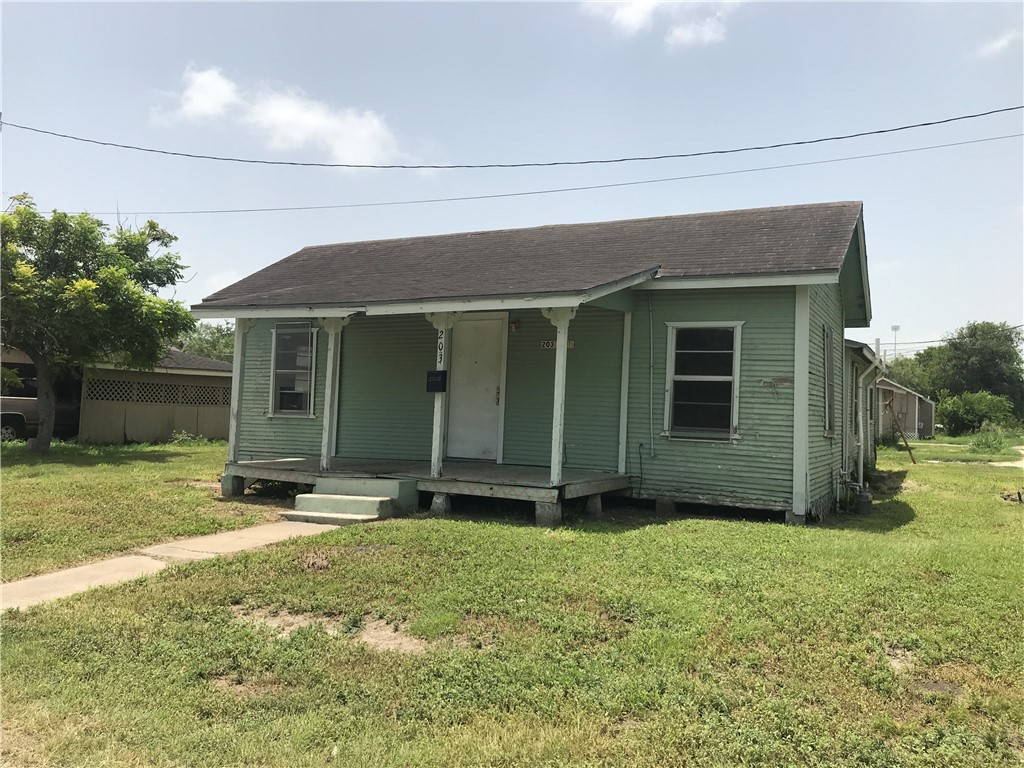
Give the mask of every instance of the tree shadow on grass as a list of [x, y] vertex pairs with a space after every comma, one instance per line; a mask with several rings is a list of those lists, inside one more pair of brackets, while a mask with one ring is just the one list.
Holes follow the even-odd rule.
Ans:
[[30, 452], [24, 442], [4, 443], [0, 453], [0, 459], [5, 467], [25, 467], [54, 465], [87, 467], [92, 466], [117, 466], [135, 463], [165, 463], [183, 454], [162, 450], [142, 450], [140, 446], [99, 446], [57, 442], [53, 443], [49, 451], [42, 454]]
[[[785, 513], [768, 511], [695, 504], [676, 504], [673, 514], [657, 514], [652, 500], [605, 496], [603, 500], [603, 511], [597, 514], [586, 512], [586, 497], [563, 502], [563, 519], [561, 527], [593, 533], [615, 534], [646, 527], [659, 526], [687, 519], [703, 519], [727, 522], [784, 522]], [[446, 519], [478, 523], [495, 523], [518, 526], [535, 526], [535, 508], [533, 502], [482, 497], [452, 496], [452, 512]], [[429, 505], [429, 494], [424, 494], [420, 502], [422, 507]], [[415, 517], [435, 517], [430, 512], [418, 512]]]
[[850, 511], [838, 513], [825, 522], [823, 527], [831, 529], [846, 529], [877, 533], [886, 533], [906, 525], [915, 519], [916, 513], [911, 505], [897, 497], [907, 476], [907, 469], [891, 471], [876, 470], [870, 474], [869, 483], [873, 493], [873, 502], [869, 512]]

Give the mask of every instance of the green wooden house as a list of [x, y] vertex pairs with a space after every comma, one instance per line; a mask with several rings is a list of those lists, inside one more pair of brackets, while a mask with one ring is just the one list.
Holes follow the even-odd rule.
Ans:
[[791, 523], [828, 512], [844, 484], [857, 477], [847, 420], [857, 388], [843, 328], [868, 326], [871, 316], [861, 202], [830, 203], [337, 244], [307, 247], [212, 295], [193, 308], [197, 316], [236, 319], [229, 453], [224, 476], [225, 493], [238, 493], [253, 479], [283, 479], [317, 486], [314, 496], [384, 494], [414, 505], [417, 492], [432, 492], [435, 509], [447, 509], [452, 495], [483, 495], [536, 501], [538, 523], [558, 522], [564, 500], [586, 496], [594, 508], [604, 494], [783, 511]]

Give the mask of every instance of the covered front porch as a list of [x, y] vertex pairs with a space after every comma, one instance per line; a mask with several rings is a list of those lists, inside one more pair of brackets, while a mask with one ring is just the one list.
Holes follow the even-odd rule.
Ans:
[[[552, 507], [565, 500], [587, 497], [590, 509], [600, 509], [600, 494], [628, 489], [630, 485], [629, 476], [620, 473], [594, 470], [565, 469], [560, 484], [551, 486], [548, 468], [474, 461], [447, 460], [444, 464], [444, 477], [432, 477], [430, 462], [387, 459], [331, 459], [327, 469], [321, 468], [318, 458], [294, 458], [227, 462], [224, 477], [236, 478], [235, 483], [243, 485], [254, 480], [269, 480], [315, 485], [319, 479], [337, 477], [415, 479], [417, 491], [433, 493], [437, 496], [464, 495], [522, 500]], [[551, 514], [553, 509], [539, 508], [537, 512]]]
[[[508, 300], [427, 306], [324, 310], [304, 315], [291, 310], [268, 317], [236, 318], [235, 372], [228, 459], [223, 484], [226, 495], [239, 493], [253, 480], [280, 480], [312, 485], [324, 477], [415, 479], [417, 491], [434, 493], [431, 509], [443, 513], [450, 509], [452, 494], [533, 501], [539, 523], [558, 523], [563, 501], [587, 496], [592, 509], [600, 507], [600, 494], [630, 488], [625, 468], [625, 438], [632, 297], [628, 284], [616, 283], [582, 296]], [[310, 382], [308, 394], [281, 387], [281, 381], [296, 382], [296, 370]]]

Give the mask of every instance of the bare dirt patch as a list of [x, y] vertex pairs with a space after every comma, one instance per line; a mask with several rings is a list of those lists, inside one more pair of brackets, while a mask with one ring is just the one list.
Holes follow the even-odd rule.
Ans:
[[912, 667], [914, 662], [913, 654], [908, 650], [904, 649], [897, 645], [891, 644], [886, 644], [884, 648], [884, 654], [891, 669], [897, 673], [901, 673]]
[[1015, 503], [1024, 504], [1024, 489], [1020, 490], [1008, 490], [1000, 493], [1000, 498], [1005, 501]]
[[191, 481], [186, 483], [186, 486], [203, 489], [214, 490], [219, 495], [221, 490], [221, 486], [220, 482], [214, 481]]
[[265, 608], [249, 609], [238, 606], [231, 608], [232, 613], [236, 618], [252, 624], [269, 627], [282, 637], [286, 637], [298, 629], [320, 625], [328, 635], [336, 636], [344, 632], [345, 624], [342, 619], [334, 617], [323, 617], [292, 613], [285, 611], [275, 611]]
[[903, 480], [900, 490], [904, 492], [915, 493], [929, 490], [929, 486], [919, 483], [914, 480], [908, 478]]
[[244, 678], [233, 675], [223, 675], [210, 678], [210, 684], [216, 691], [229, 694], [239, 698], [254, 698], [280, 692], [284, 685], [271, 676]]
[[296, 559], [298, 563], [304, 570], [313, 571], [324, 571], [330, 569], [332, 560], [331, 551], [325, 548], [315, 548], [299, 555]]
[[358, 641], [378, 651], [392, 651], [400, 653], [413, 654], [423, 653], [429, 649], [429, 644], [425, 641], [407, 633], [402, 626], [390, 624], [381, 619], [367, 617], [364, 621], [363, 626], [355, 636]]
[[949, 695], [955, 697], [961, 695], [963, 691], [962, 687], [958, 684], [946, 681], [938, 680], [926, 677], [916, 681], [913, 686], [917, 692], [925, 694], [940, 694]]

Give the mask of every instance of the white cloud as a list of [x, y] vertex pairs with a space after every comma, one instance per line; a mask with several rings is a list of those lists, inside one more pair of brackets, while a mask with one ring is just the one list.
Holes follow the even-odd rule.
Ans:
[[259, 92], [248, 106], [245, 122], [264, 138], [270, 148], [278, 150], [291, 150], [309, 146], [325, 150], [335, 163], [384, 163], [400, 157], [398, 142], [381, 116], [373, 112], [346, 108], [338, 109], [310, 98], [298, 90], [281, 91], [264, 90]]
[[[297, 88], [277, 88], [266, 86], [246, 91], [215, 68], [200, 70], [189, 68], [184, 74], [184, 87], [176, 97], [178, 104], [173, 116], [181, 121], [209, 123], [215, 119], [240, 127], [259, 139], [268, 149], [282, 151], [310, 148], [324, 152], [331, 163], [384, 164], [411, 160], [400, 148], [399, 143], [382, 115], [369, 110], [333, 106], [313, 98]], [[166, 115], [155, 111], [154, 117], [159, 123], [167, 124]]]
[[215, 68], [199, 71], [188, 68], [184, 75], [185, 86], [180, 95], [179, 113], [184, 119], [193, 120], [222, 116], [227, 112], [228, 108], [237, 104], [239, 97], [237, 86]]
[[619, 30], [627, 35], [633, 35], [649, 26], [656, 11], [666, 3], [656, 0], [626, 0], [619, 2], [603, 2], [599, 0], [585, 0], [583, 7], [586, 12], [608, 21]]
[[663, 37], [667, 48], [710, 45], [725, 40], [727, 31], [725, 20], [736, 6], [736, 2], [697, 2], [683, 3], [658, 0], [625, 0], [614, 2], [601, 2], [597, 0], [584, 0], [583, 9], [589, 14], [605, 20], [621, 33], [630, 36], [655, 25], [656, 20], [661, 19], [668, 28]]
[[666, 43], [670, 46], [707, 45], [723, 41], [726, 36], [726, 27], [718, 15], [700, 20], [678, 24], [671, 27], [666, 36]]
[[1008, 29], [1002, 34], [978, 47], [975, 51], [976, 56], [984, 58], [989, 58], [997, 56], [1001, 54], [1009, 48], [1012, 43], [1021, 38], [1021, 31], [1018, 29]]

